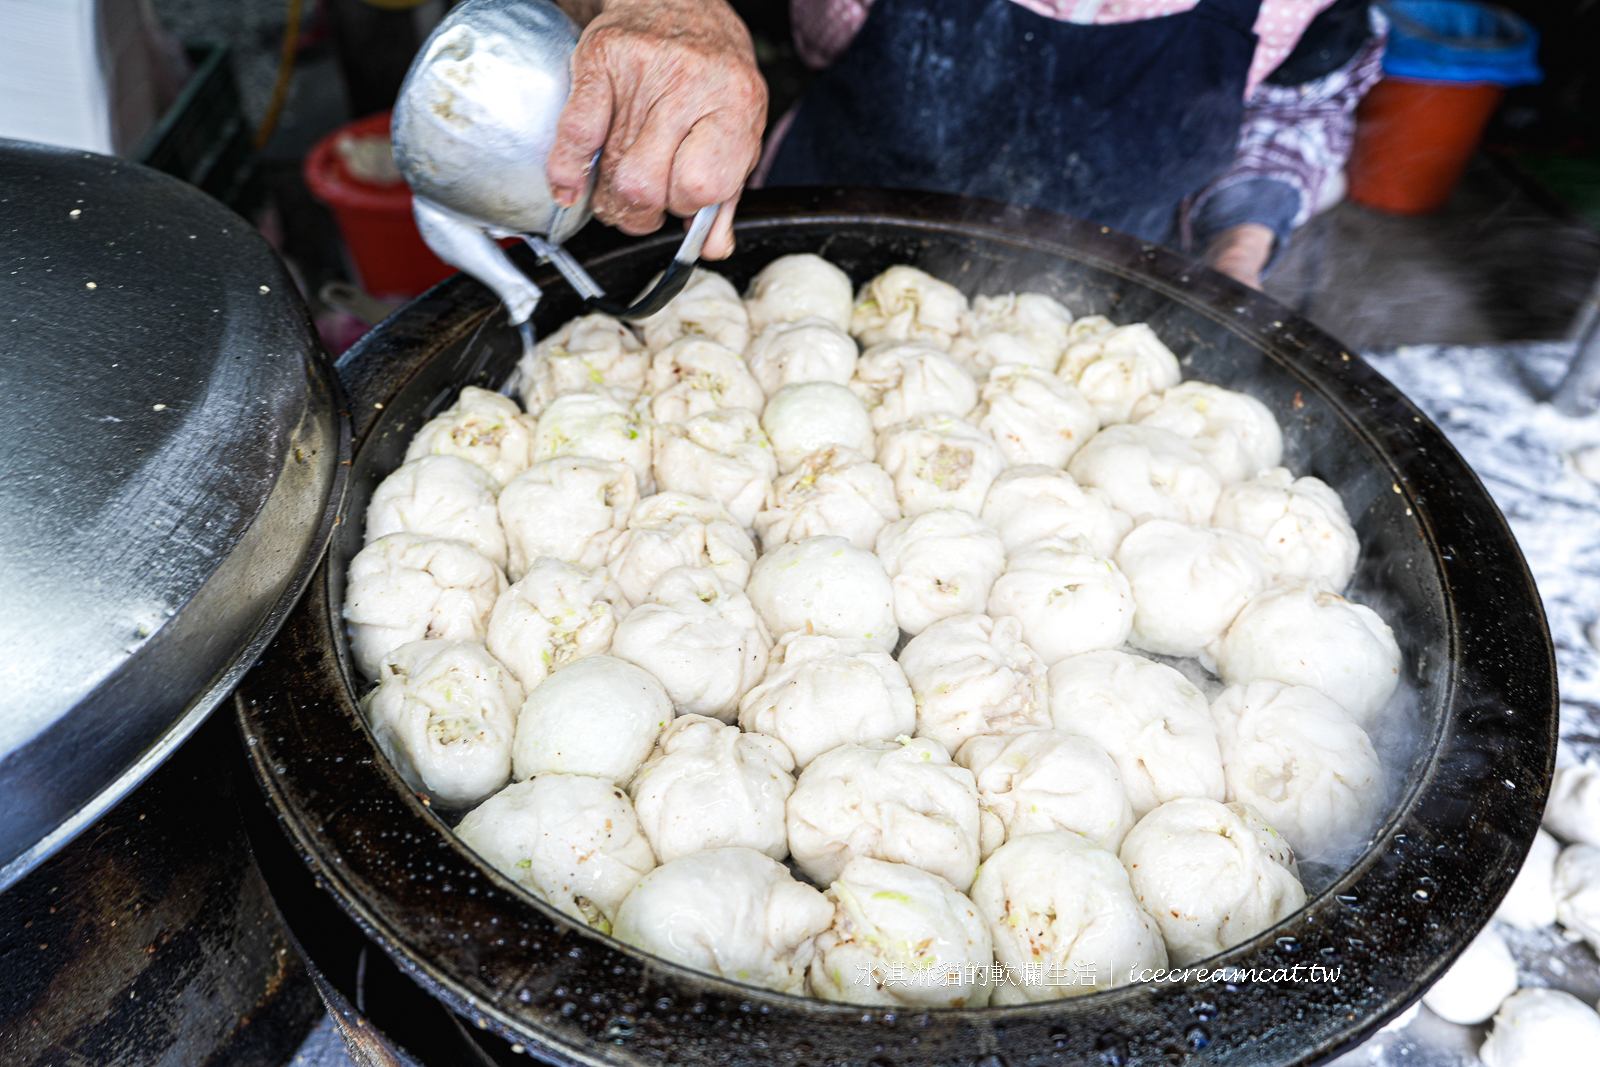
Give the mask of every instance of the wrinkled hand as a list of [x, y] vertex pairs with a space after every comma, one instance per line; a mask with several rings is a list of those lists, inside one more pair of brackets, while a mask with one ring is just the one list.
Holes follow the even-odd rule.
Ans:
[[1257, 223], [1243, 223], [1224, 230], [1213, 240], [1203, 256], [1203, 261], [1215, 269], [1255, 289], [1261, 289], [1261, 273], [1271, 256], [1276, 239], [1274, 231], [1265, 225]]
[[580, 198], [594, 153], [604, 147], [593, 204], [595, 216], [633, 236], [652, 232], [662, 224], [664, 210], [683, 217], [720, 200], [725, 205], [703, 249], [706, 258], [724, 258], [733, 251], [732, 210], [744, 182], [759, 159], [768, 93], [757, 67], [750, 33], [724, 0], [605, 0], [602, 10], [586, 26], [572, 58], [572, 92], [560, 117], [547, 171], [557, 201], [566, 207]]

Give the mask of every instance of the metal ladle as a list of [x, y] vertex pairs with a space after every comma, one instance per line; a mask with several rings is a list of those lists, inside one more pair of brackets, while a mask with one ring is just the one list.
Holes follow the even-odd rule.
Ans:
[[593, 309], [633, 322], [656, 313], [685, 287], [720, 205], [698, 210], [671, 264], [653, 287], [630, 306], [606, 300], [604, 292], [561, 245], [589, 221], [599, 154], [590, 169], [588, 185], [577, 203], [565, 209], [556, 203], [545, 174], [548, 155], [555, 140], [557, 121], [571, 89], [570, 60], [581, 31], [551, 0], [465, 0], [438, 24], [412, 63], [394, 108], [391, 133], [397, 165], [414, 194], [413, 212], [424, 240], [442, 260], [474, 276], [502, 297], [513, 325], [527, 322], [541, 292], [507, 257], [496, 240], [518, 238], [552, 263]]

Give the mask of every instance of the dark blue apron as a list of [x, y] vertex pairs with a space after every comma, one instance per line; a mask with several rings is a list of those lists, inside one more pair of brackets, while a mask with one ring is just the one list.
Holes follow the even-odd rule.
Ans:
[[1253, 28], [1261, 0], [1201, 0], [1192, 11], [1125, 24], [1081, 25], [1044, 17], [1010, 0], [876, 0], [859, 34], [836, 64], [810, 87], [777, 154], [766, 185], [859, 185], [959, 193], [1036, 206], [1078, 216], [1152, 240], [1172, 243], [1180, 202], [1218, 177], [1234, 158], [1242, 120], [1244, 92], [1257, 41]]

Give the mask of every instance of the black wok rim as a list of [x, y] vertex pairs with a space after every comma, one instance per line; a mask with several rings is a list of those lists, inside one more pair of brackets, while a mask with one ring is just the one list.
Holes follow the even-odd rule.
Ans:
[[[1242, 968], [1341, 967], [1340, 982], [1291, 990], [1245, 982], [1126, 986], [1082, 1000], [972, 1011], [870, 1010], [749, 989], [654, 959], [572, 924], [475, 859], [398, 779], [370, 741], [329, 635], [336, 631], [325, 563], [278, 640], [237, 693], [236, 708], [258, 778], [303, 858], [343, 909], [426, 989], [471, 1020], [560, 1063], [680, 1063], [1318, 1063], [1358, 1044], [1428, 988], [1492, 914], [1536, 831], [1554, 759], [1557, 721], [1554, 657], [1537, 592], [1509, 529], [1476, 477], [1426, 417], [1358, 357], [1282, 306], [1174, 253], [1088, 223], [1029, 209], [932, 194], [855, 190], [772, 190], [746, 198], [737, 231], [878, 221], [983, 236], [1073, 259], [1150, 287], [1253, 342], [1327, 400], [1388, 464], [1433, 553], [1450, 608], [1451, 661], [1474, 664], [1469, 678], [1454, 671], [1427, 766], [1359, 861], [1299, 914], [1209, 963]], [[340, 361], [349, 388], [359, 449], [423, 358], [476, 329], [496, 307], [486, 290], [458, 275], [402, 309]], [[666, 254], [676, 234], [633, 243], [608, 234], [583, 257], [591, 268], [644, 249]]]

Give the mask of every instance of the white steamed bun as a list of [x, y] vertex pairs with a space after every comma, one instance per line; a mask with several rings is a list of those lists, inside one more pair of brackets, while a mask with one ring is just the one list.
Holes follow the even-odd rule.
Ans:
[[1176, 357], [1146, 324], [1139, 323], [1086, 334], [1068, 344], [1056, 372], [1068, 382], [1077, 386], [1093, 407], [1102, 425], [1127, 422], [1135, 404], [1147, 395], [1168, 389], [1180, 383], [1181, 371]]
[[1130, 424], [1106, 426], [1073, 455], [1067, 469], [1081, 486], [1102, 489], [1112, 504], [1137, 520], [1145, 518], [1167, 519], [1202, 526], [1208, 523], [1222, 489], [1218, 477], [1190, 442], [1157, 427]]
[[1003, 574], [993, 584], [988, 601], [988, 614], [997, 617], [1015, 617], [1021, 622], [1025, 638], [1046, 664], [1052, 665], [1068, 657], [1095, 650], [1117, 648], [1127, 640], [1134, 622], [1135, 603], [1127, 577], [1113, 561], [1093, 557], [1072, 544], [1055, 537], [1016, 549], [1008, 556]]
[[659, 424], [655, 430], [654, 471], [662, 489], [695, 495], [719, 503], [747, 531], [768, 496], [778, 471], [771, 447], [754, 414], [742, 408], [726, 408], [695, 416], [682, 424]]
[[431, 454], [406, 463], [382, 481], [373, 493], [367, 512], [364, 534], [367, 544], [390, 533], [409, 533], [425, 537], [463, 541], [502, 568], [507, 562], [506, 538], [496, 507], [497, 482], [484, 469], [455, 455]]
[[794, 761], [784, 745], [770, 737], [745, 732], [706, 716], [685, 713], [672, 721], [662, 733], [650, 758], [644, 762], [628, 787], [644, 831], [661, 863], [692, 853], [721, 847], [745, 847], [780, 860], [788, 854], [785, 826], [786, 803], [794, 788]]
[[894, 480], [898, 502], [906, 516], [944, 507], [953, 507], [978, 515], [990, 486], [1007, 463], [990, 434], [948, 414], [926, 415], [883, 431], [878, 437], [878, 461]]
[[534, 417], [525, 415], [514, 400], [474, 386], [464, 386], [454, 405], [422, 426], [410, 442], [404, 459], [408, 462], [433, 454], [453, 455], [479, 465], [502, 485], [526, 468], [533, 459], [534, 435]]
[[1005, 551], [999, 537], [988, 525], [968, 512], [951, 509], [937, 509], [887, 525], [878, 536], [875, 550], [892, 582], [896, 620], [900, 629], [914, 636], [939, 619], [983, 611], [988, 601], [991, 587], [1006, 565]]
[[1133, 518], [1112, 505], [1103, 490], [1082, 487], [1065, 471], [1039, 465], [1012, 466], [996, 477], [984, 501], [981, 517], [997, 530], [1008, 552], [1051, 536], [1072, 542], [1093, 556], [1110, 560], [1133, 524]]
[[859, 354], [855, 341], [840, 328], [821, 318], [812, 317], [790, 322], [777, 322], [767, 325], [751, 342], [744, 354], [747, 367], [769, 398], [785, 385], [819, 381], [845, 386], [853, 377]]
[[519, 780], [545, 773], [586, 774], [626, 785], [650, 753], [660, 733], [673, 718], [675, 712], [662, 684], [643, 669], [607, 654], [582, 658], [552, 673], [529, 694], [518, 715], [512, 756], [515, 775]]
[[499, 514], [509, 548], [509, 575], [518, 580], [539, 556], [548, 556], [590, 568], [603, 565], [613, 543], [622, 533], [638, 499], [636, 474], [628, 464], [576, 456], [567, 456], [533, 464], [506, 485], [498, 499]]
[[996, 619], [984, 614], [969, 614], [944, 619], [929, 626], [904, 646], [899, 660], [914, 694], [917, 715], [916, 736], [931, 737], [953, 752], [967, 739], [983, 734], [1002, 734], [1050, 726], [1045, 663], [1023, 640], [1021, 621], [1009, 617]]
[[610, 651], [618, 618], [626, 614], [629, 606], [603, 569], [587, 570], [551, 557], [540, 557], [520, 580], [500, 595], [490, 616], [486, 639], [487, 649], [509, 668], [527, 690], [539, 685], [549, 672], [581, 658]]
[[1490, 925], [1484, 927], [1445, 973], [1422, 997], [1422, 1003], [1437, 1016], [1451, 1023], [1468, 1026], [1486, 1022], [1518, 987], [1517, 965], [1501, 935]]
[[895, 660], [879, 647], [856, 638], [840, 638], [797, 631], [782, 636], [773, 648], [764, 679], [742, 697], [737, 721], [743, 729], [778, 738], [790, 749], [797, 767], [803, 768], [817, 757], [843, 744], [872, 740], [889, 740], [912, 733], [916, 725], [916, 707], [907, 677]]
[[765, 509], [757, 514], [754, 527], [764, 546], [770, 547], [815, 536], [843, 536], [857, 549], [873, 550], [878, 534], [887, 524], [902, 518], [893, 482], [883, 468], [852, 449], [830, 446], [804, 457], [794, 469], [776, 479]]
[[1186, 797], [1169, 801], [1147, 813], [1130, 831], [1119, 852], [1135, 896], [1160, 927], [1170, 961], [1175, 965], [1189, 965], [1254, 937], [1301, 908], [1307, 899], [1296, 872], [1293, 853], [1249, 805], [1219, 803], [1208, 798]]
[[806, 457], [829, 447], [848, 448], [870, 459], [876, 452], [875, 436], [870, 417], [858, 398], [846, 387], [829, 382], [808, 382], [786, 385], [773, 394], [762, 413], [760, 423], [772, 446], [779, 472], [791, 473]]
[[992, 962], [992, 938], [973, 904], [945, 879], [909, 865], [859, 857], [850, 861], [825, 894], [835, 908], [832, 926], [818, 936], [809, 978], [810, 993], [823, 999], [859, 1004], [916, 1007], [983, 1007], [988, 1001], [992, 987], [976, 980], [980, 969], [987, 970]]
[[1582, 844], [1576, 844], [1563, 849], [1553, 869], [1552, 891], [1557, 903], [1557, 919], [1568, 931], [1584, 939], [1600, 953], [1600, 847]]
[[1553, 924], [1557, 918], [1557, 905], [1553, 890], [1554, 870], [1561, 846], [1550, 834], [1541, 829], [1536, 834], [1529, 851], [1512, 885], [1494, 914], [1494, 918], [1523, 930], [1533, 930]]
[[475, 805], [505, 785], [511, 772], [511, 743], [523, 691], [509, 671], [478, 645], [467, 641], [413, 641], [394, 650], [383, 658], [379, 686], [364, 697], [361, 703], [377, 743], [407, 784], [444, 806], [460, 808]]
[[1115, 853], [1135, 821], [1117, 767], [1103, 748], [1089, 738], [1044, 728], [1002, 735], [990, 734], [970, 737], [955, 754], [956, 763], [974, 772], [981, 809], [981, 846], [985, 857], [1006, 841], [1032, 834], [1066, 830], [1077, 832], [1097, 845]]
[[719, 504], [685, 493], [666, 491], [641, 500], [625, 518], [626, 528], [609, 547], [606, 566], [630, 604], [643, 602], [659, 577], [676, 567], [708, 568], [728, 585], [743, 588], [757, 556], [755, 545], [744, 528]]
[[931, 738], [899, 741], [876, 741], [843, 745], [813, 760], [800, 775], [787, 810], [788, 841], [793, 860], [807, 877], [820, 884], [832, 883], [851, 859], [860, 856], [907, 863], [943, 877], [961, 891], [971, 884], [979, 863], [979, 808], [972, 772], [953, 764], [946, 750]]
[[866, 283], [857, 293], [848, 332], [865, 347], [892, 341], [927, 341], [946, 351], [959, 330], [968, 306], [967, 298], [952, 286], [914, 267], [899, 265], [889, 268]]
[[679, 711], [713, 716], [731, 722], [743, 694], [761, 679], [767, 664], [770, 639], [747, 595], [706, 569], [683, 567], [670, 570], [654, 583], [644, 602], [634, 606], [617, 625], [612, 641], [613, 655], [648, 670], [663, 686]]
[[[751, 332], [749, 314], [733, 286], [724, 276], [696, 266], [685, 288], [662, 309], [637, 324], [651, 353], [660, 351], [678, 339], [688, 336], [704, 336], [737, 353], [742, 353], [749, 342]], [[646, 291], [656, 283], [653, 279]]]
[[692, 417], [722, 408], [743, 408], [759, 416], [766, 397], [738, 353], [704, 337], [686, 336], [655, 353], [646, 382], [651, 417], [659, 422], [683, 423]]
[[1199, 381], [1187, 381], [1159, 393], [1145, 396], [1133, 407], [1131, 418], [1134, 423], [1162, 428], [1190, 441], [1226, 484], [1242, 481], [1278, 465], [1282, 457], [1282, 434], [1276, 420], [1266, 405], [1252, 396]]
[[951, 354], [977, 377], [983, 377], [999, 366], [1021, 364], [1053, 374], [1067, 345], [1072, 318], [1070, 312], [1052, 297], [1036, 293], [974, 297], [969, 312], [962, 318], [960, 331], [950, 346]]
[[970, 375], [938, 346], [925, 342], [898, 342], [877, 345], [864, 352], [858, 360], [850, 387], [869, 411], [873, 426], [880, 431], [922, 415], [942, 413], [964, 416], [977, 404], [977, 389]]
[[1305, 859], [1318, 860], [1365, 838], [1384, 801], [1381, 767], [1368, 735], [1339, 705], [1316, 690], [1264, 680], [1226, 688], [1212, 704], [1227, 782], [1227, 799], [1251, 805]]
[[1548, 988], [1524, 988], [1514, 993], [1503, 1002], [1493, 1019], [1491, 1031], [1477, 1052], [1485, 1067], [1549, 1067], [1554, 1064], [1578, 1064], [1592, 1059], [1595, 1050], [1600, 1044], [1600, 1013], [1569, 993]]
[[1336, 701], [1363, 727], [1375, 721], [1398, 686], [1401, 656], [1392, 631], [1374, 611], [1312, 584], [1271, 588], [1250, 599], [1220, 638], [1207, 647], [1200, 659], [1230, 685], [1265, 679], [1314, 688]]
[[1016, 1004], [1074, 997], [1128, 983], [1130, 972], [1166, 966], [1167, 957], [1158, 928], [1134, 897], [1126, 872], [1115, 855], [1068, 830], [1029, 835], [1007, 842], [988, 858], [972, 887], [971, 897], [994, 937], [996, 961], [1023, 976], [1023, 982], [999, 985], [991, 999], [994, 1004]]
[[844, 271], [820, 256], [804, 253], [781, 256], [771, 261], [751, 280], [745, 298], [751, 330], [757, 334], [771, 324], [796, 322], [809, 318], [819, 318], [842, 330], [849, 326], [853, 305], [852, 284]]
[[634, 472], [638, 494], [647, 495], [654, 491], [650, 427], [638, 414], [609, 395], [585, 393], [568, 393], [555, 398], [539, 415], [533, 450], [533, 462], [539, 462], [560, 457], [579, 456], [628, 465]]
[[541, 340], [517, 365], [511, 384], [531, 413], [538, 413], [559, 395], [574, 392], [603, 392], [625, 404], [633, 404], [643, 388], [651, 354], [628, 326], [611, 316], [595, 313], [572, 319]]
[[534, 779], [509, 785], [468, 813], [456, 828], [456, 835], [501, 873], [562, 912], [608, 934], [619, 906], [641, 877], [655, 867], [656, 860], [629, 801], [612, 782], [594, 777], [564, 774], [542, 774]]
[[1121, 541], [1115, 560], [1130, 585], [1136, 608], [1128, 643], [1143, 650], [1173, 656], [1195, 656], [1220, 637], [1247, 602], [1267, 585], [1269, 579], [1267, 559], [1258, 542], [1234, 531], [1209, 529], [1165, 520], [1150, 520], [1139, 525]]
[[793, 994], [803, 993], [806, 974], [814, 953], [814, 937], [831, 926], [834, 910], [820, 891], [796, 881], [783, 865], [757, 851], [744, 848], [722, 848], [692, 853], [661, 865], [642, 878], [620, 906], [612, 933], [618, 940], [666, 960], [730, 980]]
[[1174, 668], [1112, 649], [1071, 657], [1051, 667], [1048, 678], [1054, 728], [1090, 738], [1102, 746], [1117, 765], [1136, 819], [1167, 801], [1192, 795], [1219, 801], [1228, 800], [1216, 725], [1203, 694]]
[[1588, 762], [1556, 769], [1543, 818], [1543, 826], [1564, 841], [1600, 846], [1600, 763]]
[[1098, 430], [1100, 421], [1084, 396], [1074, 387], [1045, 370], [1019, 364], [1004, 364], [994, 367], [981, 391], [981, 403], [968, 415], [968, 420], [991, 434], [1008, 464], [1015, 466], [1037, 464], [1063, 469], [1071, 458]]
[[368, 678], [377, 678], [380, 662], [388, 653], [406, 643], [425, 639], [483, 641], [493, 606], [508, 583], [498, 567], [463, 542], [427, 538], [412, 534], [389, 534], [369, 544], [351, 560], [348, 570], [344, 616], [349, 625], [351, 652], [358, 670]]
[[1317, 583], [1336, 593], [1347, 587], [1359, 556], [1360, 544], [1338, 493], [1315, 477], [1296, 478], [1285, 468], [1275, 467], [1248, 480], [1224, 487], [1212, 516], [1212, 524], [1251, 536], [1261, 543], [1271, 560], [1278, 581]]
[[753, 567], [747, 592], [769, 633], [781, 635], [796, 631], [860, 639], [884, 651], [892, 651], [899, 639], [894, 617], [892, 585], [879, 560], [872, 552], [856, 548], [841, 536], [817, 536], [786, 543], [766, 552]]

